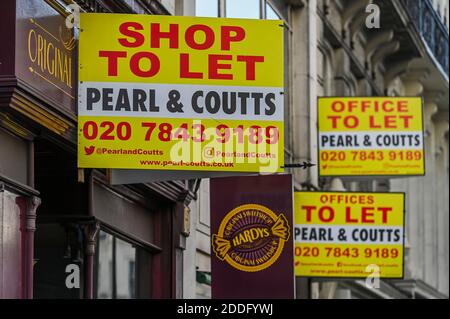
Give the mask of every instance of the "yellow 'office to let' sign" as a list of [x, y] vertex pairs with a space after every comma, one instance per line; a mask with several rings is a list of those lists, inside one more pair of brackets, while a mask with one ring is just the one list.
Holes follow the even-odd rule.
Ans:
[[424, 153], [422, 99], [418, 97], [320, 97], [318, 101], [318, 117], [319, 131], [318, 136], [319, 154], [319, 172], [321, 176], [384, 176], [425, 175]]

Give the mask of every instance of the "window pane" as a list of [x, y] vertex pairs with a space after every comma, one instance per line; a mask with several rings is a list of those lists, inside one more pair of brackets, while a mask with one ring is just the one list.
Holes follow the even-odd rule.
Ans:
[[266, 3], [266, 19], [271, 20], [279, 20], [281, 19], [278, 15], [268, 3]]
[[100, 230], [99, 236], [98, 249], [98, 257], [97, 280], [97, 298], [102, 299], [109, 299], [113, 298], [113, 236], [110, 235]]
[[117, 299], [126, 299], [135, 298], [135, 284], [136, 286], [135, 270], [136, 252], [134, 247], [130, 244], [117, 238], [116, 239], [116, 273], [117, 295]]
[[232, 18], [247, 18], [260, 19], [260, 0], [244, 0], [246, 1], [238, 0], [226, 0], [226, 16]]
[[196, 10], [195, 14], [196, 16], [205, 17], [218, 17], [218, 0], [196, 0]]

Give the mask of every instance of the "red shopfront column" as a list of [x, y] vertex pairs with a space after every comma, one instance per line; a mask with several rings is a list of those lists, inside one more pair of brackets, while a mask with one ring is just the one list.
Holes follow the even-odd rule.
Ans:
[[21, 230], [22, 274], [22, 299], [33, 299], [33, 278], [34, 256], [34, 237], [36, 229], [36, 211], [41, 203], [40, 197], [35, 196], [29, 197], [17, 197], [16, 202], [20, 209], [21, 213], [20, 215], [21, 225], [20, 230]]
[[97, 236], [100, 230], [100, 226], [98, 222], [95, 223], [87, 226], [85, 230], [86, 241], [85, 254], [85, 272], [86, 276], [85, 283], [85, 299], [94, 299], [94, 261], [96, 250], [96, 246]]

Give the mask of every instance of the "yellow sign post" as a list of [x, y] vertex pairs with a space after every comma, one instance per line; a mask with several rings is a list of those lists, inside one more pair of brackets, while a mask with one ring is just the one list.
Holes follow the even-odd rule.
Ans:
[[319, 176], [386, 176], [425, 175], [424, 154], [422, 98], [418, 97], [319, 97], [318, 102], [318, 121]]
[[296, 192], [294, 196], [294, 214], [295, 228], [294, 232], [295, 248], [295, 276], [327, 277], [360, 277], [377, 276], [381, 278], [403, 278], [404, 222], [404, 193], [356, 193], [334, 192]]
[[[279, 172], [284, 164], [283, 125], [283, 29], [281, 21], [274, 21], [112, 14], [82, 14], [80, 20], [79, 63], [79, 146], [78, 166], [85, 168], [108, 168], [252, 172]], [[271, 43], [271, 49], [267, 51], [267, 43]]]

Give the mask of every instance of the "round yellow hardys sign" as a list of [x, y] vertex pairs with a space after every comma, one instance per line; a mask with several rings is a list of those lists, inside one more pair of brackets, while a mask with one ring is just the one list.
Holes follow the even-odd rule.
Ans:
[[273, 211], [264, 206], [255, 204], [246, 204], [238, 207], [229, 212], [221, 222], [218, 233], [212, 235], [212, 245], [214, 253], [220, 260], [228, 262], [231, 266], [242, 271], [251, 272], [255, 272], [263, 270], [271, 266], [279, 257], [286, 241], [289, 237], [290, 231], [289, 223], [283, 214], [276, 215]]

